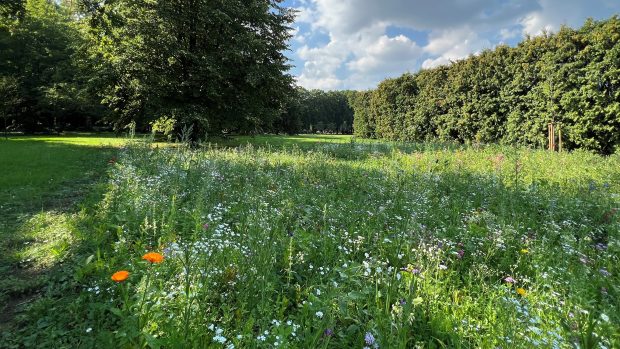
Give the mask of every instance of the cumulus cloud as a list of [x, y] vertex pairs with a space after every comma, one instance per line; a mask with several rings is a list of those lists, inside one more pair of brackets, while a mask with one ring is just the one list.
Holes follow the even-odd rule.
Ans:
[[[620, 10], [620, 1], [616, 0], [424, 0], [298, 0], [294, 1], [299, 12], [297, 22], [305, 25], [310, 32], [323, 33], [328, 38], [327, 42], [315, 43], [310, 34], [301, 32], [296, 35], [295, 40], [299, 45], [295, 53], [304, 64], [297, 78], [299, 84], [308, 88], [336, 89], [353, 88], [371, 88], [387, 77], [400, 75], [404, 72], [446, 64], [494, 46], [506, 40], [517, 41], [524, 33], [537, 34], [544, 30], [557, 30], [563, 24], [578, 26], [588, 17], [605, 18]], [[425, 37], [415, 37], [406, 31], [424, 33]], [[392, 28], [401, 28], [400, 32], [393, 32]]]
[[422, 49], [414, 42], [402, 34], [395, 37], [389, 37], [383, 34], [380, 38], [361, 50], [360, 54], [353, 60], [347, 63], [347, 67], [353, 71], [363, 73], [375, 73], [399, 66], [407, 65], [415, 63], [417, 59], [422, 53]]
[[473, 29], [465, 28], [436, 31], [430, 34], [429, 43], [423, 48], [430, 56], [435, 58], [429, 58], [424, 61], [422, 65], [423, 68], [430, 68], [445, 64], [469, 56], [469, 55], [478, 53], [485, 48], [490, 48], [494, 45], [488, 40], [480, 37]]
[[586, 18], [590, 17], [595, 18], [606, 18], [620, 11], [620, 1], [604, 0], [540, 0], [541, 10], [530, 13], [520, 21], [523, 27], [523, 32], [526, 34], [537, 35], [544, 31], [556, 31], [563, 25], [574, 26], [572, 27], [580, 26]]

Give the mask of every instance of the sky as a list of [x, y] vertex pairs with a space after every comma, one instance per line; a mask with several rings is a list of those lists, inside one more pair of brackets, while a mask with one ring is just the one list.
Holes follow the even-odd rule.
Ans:
[[445, 64], [502, 44], [515, 45], [527, 35], [537, 35], [544, 31], [555, 32], [564, 24], [576, 28], [581, 26], [587, 18], [604, 19], [620, 13], [620, 0], [284, 0], [283, 6], [295, 8], [298, 12], [288, 55], [293, 67], [291, 71], [300, 86], [311, 89], [335, 90], [350, 89], [360, 90], [372, 88], [386, 78], [399, 76], [406, 72], [415, 72], [422, 68], [429, 68]]

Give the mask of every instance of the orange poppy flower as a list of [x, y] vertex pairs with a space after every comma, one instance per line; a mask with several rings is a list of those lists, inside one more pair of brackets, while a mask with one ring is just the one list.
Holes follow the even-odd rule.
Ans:
[[162, 254], [155, 252], [149, 252], [142, 256], [142, 259], [147, 261], [151, 263], [160, 263], [164, 260], [164, 256]]
[[130, 273], [128, 271], [122, 270], [114, 273], [111, 277], [112, 280], [119, 283], [124, 281], [128, 278]]

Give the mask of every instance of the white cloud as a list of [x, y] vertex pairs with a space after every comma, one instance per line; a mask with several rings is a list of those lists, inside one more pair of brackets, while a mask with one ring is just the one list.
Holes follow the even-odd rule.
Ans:
[[521, 30], [517, 28], [513, 29], [503, 28], [500, 31], [500, 36], [502, 40], [506, 40], [515, 38], [519, 37], [520, 34], [521, 36]]
[[563, 25], [577, 27], [581, 25], [587, 17], [592, 17], [597, 19], [610, 17], [614, 13], [620, 11], [620, 1], [614, 0], [540, 0], [541, 7], [540, 10], [532, 12], [522, 18], [521, 23], [525, 34], [537, 35], [544, 31], [556, 31]]
[[416, 62], [422, 53], [422, 49], [414, 42], [405, 36], [401, 35], [391, 38], [385, 35], [383, 35], [376, 41], [361, 51], [354, 60], [347, 63], [347, 67], [352, 71], [365, 74], [374, 73], [378, 73], [387, 69], [392, 70], [397, 69], [402, 73], [402, 66], [411, 65]]
[[469, 28], [454, 29], [438, 31], [431, 33], [428, 44], [424, 48], [425, 52], [429, 53], [433, 58], [426, 59], [421, 66], [424, 68], [430, 68], [464, 58], [471, 54], [475, 54], [486, 48], [490, 48], [493, 46], [489, 40], [479, 37], [475, 31]]

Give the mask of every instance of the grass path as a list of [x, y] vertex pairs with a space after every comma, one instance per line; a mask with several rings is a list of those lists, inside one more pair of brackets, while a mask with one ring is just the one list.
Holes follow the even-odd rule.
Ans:
[[72, 240], [71, 217], [78, 214], [80, 210], [78, 203], [82, 202], [93, 192], [93, 188], [105, 172], [109, 161], [115, 153], [118, 146], [126, 143], [125, 139], [100, 136], [96, 137], [84, 135], [67, 137], [15, 137], [0, 140], [0, 234], [0, 305], [0, 329], [8, 327], [20, 309], [27, 305], [47, 283], [52, 271], [60, 265], [69, 252]]

